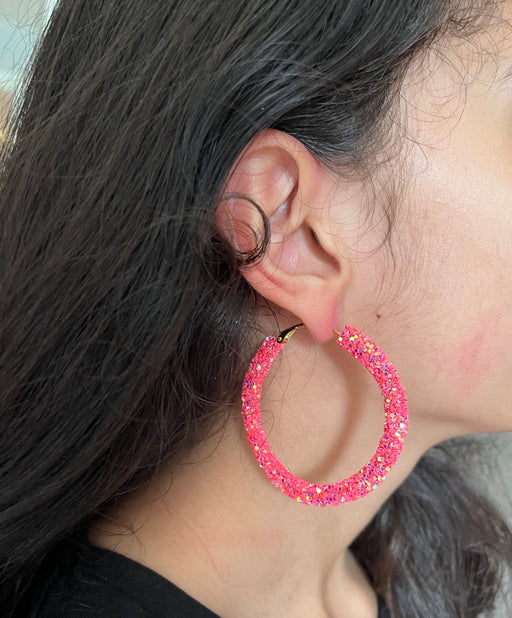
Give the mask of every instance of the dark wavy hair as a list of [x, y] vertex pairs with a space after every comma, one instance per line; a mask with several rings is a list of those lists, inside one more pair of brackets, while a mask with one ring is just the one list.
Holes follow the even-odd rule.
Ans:
[[[237, 404], [245, 366], [253, 352], [244, 333], [254, 328], [256, 297], [239, 273], [240, 262], [249, 263], [264, 252], [269, 233], [250, 255], [237, 255], [215, 229], [215, 214], [230, 168], [251, 139], [269, 126], [296, 137], [325, 165], [368, 171], [385, 146], [389, 114], [410, 61], [445, 35], [467, 37], [495, 12], [491, 2], [455, 0], [60, 0], [37, 46], [10, 113], [0, 160], [0, 604], [6, 616], [16, 615], [45, 556], [126, 493], [144, 485], [165, 461], [174, 460], [223, 425], [224, 411]], [[375, 588], [385, 598], [395, 618], [473, 616], [493, 606], [504, 564], [511, 562], [511, 534], [495, 510], [456, 469], [448, 443], [430, 450], [351, 546]]]

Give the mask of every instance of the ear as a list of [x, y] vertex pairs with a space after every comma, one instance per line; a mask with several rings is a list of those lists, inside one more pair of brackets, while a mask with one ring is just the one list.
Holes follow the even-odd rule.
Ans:
[[217, 212], [217, 227], [238, 251], [250, 252], [264, 236], [263, 216], [267, 219], [269, 226], [270, 242], [262, 258], [242, 269], [243, 276], [258, 294], [295, 316], [298, 322], [303, 322], [313, 338], [321, 343], [333, 337], [333, 329], [340, 327], [340, 310], [343, 293], [348, 281], [350, 267], [340, 254], [329, 221], [329, 203], [333, 185], [332, 178], [316, 158], [296, 139], [280, 131], [266, 130], [252, 141], [236, 162], [227, 181], [222, 202]]

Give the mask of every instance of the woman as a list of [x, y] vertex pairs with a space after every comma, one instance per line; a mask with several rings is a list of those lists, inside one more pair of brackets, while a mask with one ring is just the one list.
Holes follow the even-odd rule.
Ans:
[[[512, 295], [511, 124], [512, 2], [425, 0], [336, 1], [60, 0], [37, 50], [11, 118], [1, 160], [1, 461], [0, 524], [1, 604], [8, 616], [72, 616], [373, 617], [477, 616], [494, 605], [503, 566], [511, 563], [510, 532], [492, 507], [468, 485], [461, 448], [454, 466], [446, 440], [471, 433], [512, 431]], [[277, 346], [277, 334], [301, 322], [288, 343]], [[256, 429], [260, 404], [263, 428]]]

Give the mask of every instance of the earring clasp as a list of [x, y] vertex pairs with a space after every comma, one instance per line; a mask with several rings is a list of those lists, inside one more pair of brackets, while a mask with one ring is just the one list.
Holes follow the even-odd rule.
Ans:
[[278, 343], [287, 343], [290, 338], [295, 332], [295, 331], [300, 329], [304, 327], [304, 323], [301, 323], [296, 325], [285, 330], [278, 335], [276, 339]]

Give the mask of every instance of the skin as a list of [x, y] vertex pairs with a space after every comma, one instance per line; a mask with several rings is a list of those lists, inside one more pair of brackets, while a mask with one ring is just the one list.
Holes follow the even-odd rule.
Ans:
[[[335, 508], [318, 508], [297, 504], [272, 487], [253, 459], [238, 411], [222, 437], [199, 445], [178, 468], [163, 467], [148, 488], [130, 496], [90, 528], [91, 542], [124, 554], [162, 574], [224, 618], [270, 616], [376, 618], [376, 597], [348, 547], [430, 446], [452, 437], [476, 432], [512, 431], [512, 174], [512, 78], [504, 77], [512, 62], [512, 34], [507, 20], [472, 38], [472, 45], [448, 40], [410, 66], [396, 113], [403, 130], [399, 152], [374, 180], [376, 190], [370, 195], [358, 181], [333, 176], [292, 137], [270, 130], [257, 137], [239, 162], [226, 190], [244, 192], [259, 203], [271, 221], [272, 242], [262, 262], [242, 272], [257, 292], [280, 308], [279, 328], [303, 321], [308, 329], [296, 333], [273, 367], [262, 397], [263, 422], [277, 455], [294, 474], [315, 482], [333, 482], [349, 476], [372, 457], [383, 427], [382, 399], [370, 375], [334, 342], [332, 330], [348, 323], [364, 331], [386, 351], [401, 377], [409, 400], [410, 424], [402, 455], [382, 486], [363, 499]], [[239, 247], [245, 246], [244, 225], [258, 226], [258, 217], [241, 200], [231, 200], [218, 214], [219, 228]], [[384, 189], [391, 178], [401, 180], [397, 213], [389, 241], [382, 244], [386, 231]], [[274, 320], [262, 307], [259, 318], [264, 334], [279, 332]], [[505, 18], [512, 18], [511, 3], [506, 3]], [[264, 337], [254, 333], [255, 346]]]

